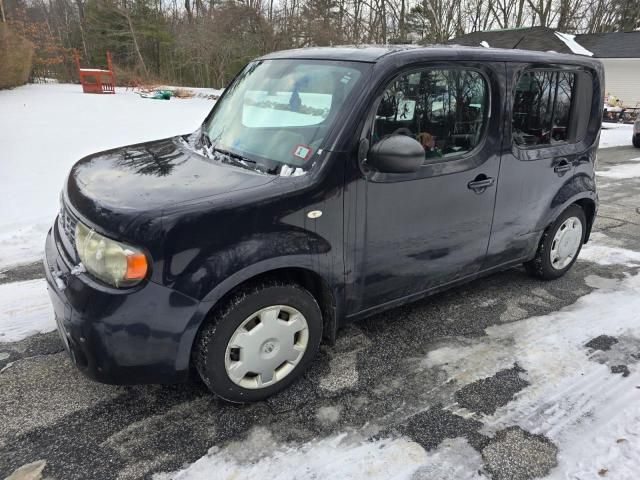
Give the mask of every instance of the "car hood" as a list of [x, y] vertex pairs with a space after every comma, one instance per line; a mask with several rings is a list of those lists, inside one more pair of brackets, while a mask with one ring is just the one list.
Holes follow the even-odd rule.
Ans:
[[123, 147], [91, 155], [76, 163], [69, 174], [66, 191], [67, 201], [80, 216], [102, 229], [123, 231], [132, 220], [140, 216], [159, 216], [164, 208], [198, 200], [203, 200], [230, 192], [255, 188], [273, 181], [276, 177], [209, 159], [191, 150], [180, 136], [157, 141]]

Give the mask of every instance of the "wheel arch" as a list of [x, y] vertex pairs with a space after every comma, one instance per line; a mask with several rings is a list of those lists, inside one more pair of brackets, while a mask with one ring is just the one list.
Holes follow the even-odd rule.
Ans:
[[317, 302], [321, 310], [323, 321], [323, 341], [330, 343], [335, 342], [335, 334], [337, 327], [338, 294], [332, 289], [326, 279], [317, 272], [308, 268], [291, 266], [272, 269], [255, 274], [238, 283], [228, 290], [210, 307], [205, 320], [213, 313], [218, 306], [222, 304], [237, 291], [253, 284], [271, 281], [281, 281], [294, 283], [301, 286], [310, 292]]
[[544, 233], [550, 229], [566, 209], [573, 205], [579, 206], [585, 213], [587, 223], [584, 244], [589, 240], [592, 227], [594, 223], [597, 210], [597, 198], [593, 192], [585, 192], [581, 195], [573, 198], [556, 207], [548, 217], [544, 221], [536, 236], [535, 249], [531, 250], [530, 256], [533, 257], [538, 246], [543, 237]]
[[585, 243], [588, 241], [595, 218], [598, 200], [595, 182], [593, 176], [582, 174], [578, 174], [567, 180], [558, 191], [551, 201], [549, 210], [547, 215], [540, 219], [542, 221], [538, 225], [538, 230], [541, 235], [551, 226], [564, 211], [572, 205], [577, 205], [583, 209], [587, 222], [585, 237]]
[[595, 220], [596, 210], [596, 202], [591, 198], [586, 197], [577, 200], [570, 205], [579, 205], [584, 211], [587, 222], [586, 230], [585, 234], [584, 243], [588, 242], [593, 225]]

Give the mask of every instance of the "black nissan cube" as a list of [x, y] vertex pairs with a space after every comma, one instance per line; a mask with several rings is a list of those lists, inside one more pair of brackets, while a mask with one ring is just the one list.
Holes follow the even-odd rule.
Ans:
[[417, 48], [395, 47], [313, 48], [272, 53], [249, 63], [235, 78], [195, 133], [100, 152], [81, 159], [72, 169], [61, 194], [61, 210], [46, 240], [46, 274], [60, 335], [76, 367], [98, 381], [118, 384], [182, 382], [194, 367], [212, 392], [232, 402], [249, 402], [264, 399], [294, 382], [311, 363], [322, 341], [332, 343], [341, 325], [521, 263], [531, 275], [550, 281], [569, 271], [590, 234], [598, 204], [594, 172], [599, 135], [604, 82], [602, 64], [590, 58], [550, 53], [450, 46]]

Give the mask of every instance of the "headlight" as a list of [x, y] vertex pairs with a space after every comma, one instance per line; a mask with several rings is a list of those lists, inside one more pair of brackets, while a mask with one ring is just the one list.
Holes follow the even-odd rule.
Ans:
[[81, 261], [88, 272], [99, 279], [115, 287], [130, 286], [140, 282], [145, 276], [147, 272], [147, 258], [143, 252], [130, 246], [110, 239], [99, 234], [78, 222], [75, 231], [75, 246]]

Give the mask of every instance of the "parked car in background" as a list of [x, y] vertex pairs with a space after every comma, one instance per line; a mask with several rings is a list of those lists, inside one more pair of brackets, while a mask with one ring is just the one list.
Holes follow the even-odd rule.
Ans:
[[640, 117], [635, 120], [633, 129], [632, 142], [635, 147], [640, 148]]
[[602, 114], [604, 78], [601, 63], [588, 57], [539, 52], [465, 47], [370, 47], [366, 48], [320, 48], [275, 52], [249, 63], [232, 82], [196, 133], [100, 152], [84, 158], [73, 167], [62, 192], [60, 213], [47, 237], [45, 267], [59, 332], [75, 364], [90, 377], [108, 383], [161, 383], [185, 381], [192, 366], [213, 392], [233, 402], [259, 401], [287, 387], [308, 368], [322, 341], [331, 343], [342, 325], [522, 263], [530, 274], [544, 280], [559, 278], [571, 268], [590, 234], [597, 208], [594, 166]]

